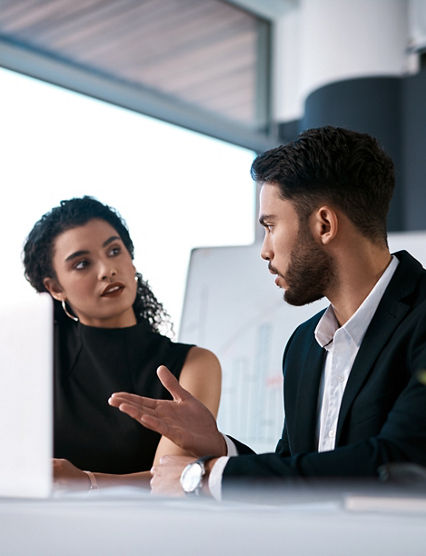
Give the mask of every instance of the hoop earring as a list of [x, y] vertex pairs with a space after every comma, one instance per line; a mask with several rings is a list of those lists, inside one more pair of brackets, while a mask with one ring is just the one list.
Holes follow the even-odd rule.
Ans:
[[68, 310], [66, 306], [66, 302], [65, 299], [63, 299], [61, 304], [64, 311], [67, 316], [68, 317], [74, 321], [76, 322], [80, 322], [79, 321], [78, 317], [75, 316], [71, 314]]

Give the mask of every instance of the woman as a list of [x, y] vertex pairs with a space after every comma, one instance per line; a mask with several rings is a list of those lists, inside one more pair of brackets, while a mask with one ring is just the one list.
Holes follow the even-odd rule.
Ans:
[[25, 276], [38, 292], [49, 292], [55, 304], [54, 472], [56, 485], [69, 487], [94, 488], [117, 484], [146, 484], [150, 477], [149, 468], [164, 454], [185, 454], [182, 450], [168, 440], [146, 429], [108, 405], [108, 398], [114, 391], [128, 391], [155, 398], [170, 399], [169, 395], [156, 377], [156, 367], [165, 364], [178, 379], [181, 385], [204, 403], [216, 417], [219, 402], [221, 374], [219, 362], [212, 353], [202, 348], [173, 342], [158, 331], [167, 321], [167, 314], [133, 264], [134, 247], [125, 223], [116, 211], [88, 196], [64, 201], [43, 216], [33, 227], [24, 246]]

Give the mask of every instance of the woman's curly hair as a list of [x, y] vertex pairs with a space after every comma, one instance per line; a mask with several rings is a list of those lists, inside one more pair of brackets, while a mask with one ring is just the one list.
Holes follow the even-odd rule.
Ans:
[[[116, 210], [89, 196], [61, 201], [59, 206], [53, 208], [38, 220], [29, 234], [24, 245], [23, 254], [23, 262], [25, 270], [25, 277], [38, 292], [47, 292], [43, 282], [46, 277], [56, 277], [52, 262], [55, 238], [65, 231], [85, 224], [92, 219], [100, 219], [105, 221], [115, 229], [128, 251], [132, 259], [134, 258], [134, 247], [125, 221]], [[133, 308], [138, 322], [145, 321], [154, 332], [161, 332], [173, 333], [173, 328], [169, 315], [150, 289], [149, 284], [143, 279], [141, 274], [137, 272], [137, 293]]]

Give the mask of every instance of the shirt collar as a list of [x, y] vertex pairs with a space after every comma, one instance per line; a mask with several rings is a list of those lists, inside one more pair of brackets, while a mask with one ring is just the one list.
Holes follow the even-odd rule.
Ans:
[[[384, 293], [399, 263], [398, 259], [393, 255], [390, 263], [378, 281], [358, 309], [344, 325], [340, 328], [346, 332], [358, 348], [359, 348], [363, 338]], [[327, 349], [332, 342], [335, 334], [339, 327], [332, 305], [330, 304], [318, 323], [314, 333], [316, 340], [320, 346]]]

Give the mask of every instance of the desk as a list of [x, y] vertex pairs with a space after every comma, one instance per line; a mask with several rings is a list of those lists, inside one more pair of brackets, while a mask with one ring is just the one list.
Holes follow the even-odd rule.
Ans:
[[4, 556], [51, 556], [137, 555], [210, 556], [235, 555], [287, 555], [362, 556], [395, 555], [422, 556], [426, 555], [426, 510], [401, 513], [383, 512], [355, 512], [345, 510], [341, 502], [330, 501], [272, 506], [237, 503], [217, 503], [205, 500], [171, 499], [154, 498], [147, 495], [126, 497], [86, 497], [39, 500], [0, 499], [0, 553]]

